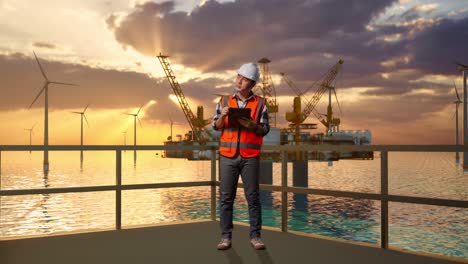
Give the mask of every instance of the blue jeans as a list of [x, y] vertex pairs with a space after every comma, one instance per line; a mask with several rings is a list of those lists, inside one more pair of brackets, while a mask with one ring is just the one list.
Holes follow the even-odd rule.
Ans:
[[220, 187], [220, 225], [222, 234], [221, 235], [222, 238], [232, 239], [233, 221], [233, 206], [236, 194], [239, 175], [241, 175], [244, 186], [244, 192], [248, 204], [250, 223], [250, 238], [260, 237], [262, 223], [261, 214], [261, 206], [259, 194], [259, 157], [249, 158], [244, 158], [238, 155], [233, 158], [230, 158], [220, 155], [219, 167]]

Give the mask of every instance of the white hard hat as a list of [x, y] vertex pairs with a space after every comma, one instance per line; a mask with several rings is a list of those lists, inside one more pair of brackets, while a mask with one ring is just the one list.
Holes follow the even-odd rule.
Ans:
[[247, 64], [243, 64], [238, 70], [237, 73], [253, 81], [258, 82], [260, 77], [259, 69], [257, 65], [258, 64], [250, 63], [245, 63]]

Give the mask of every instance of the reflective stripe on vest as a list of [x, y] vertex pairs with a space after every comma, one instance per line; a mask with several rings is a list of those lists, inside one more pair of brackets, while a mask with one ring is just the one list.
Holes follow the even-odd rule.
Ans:
[[[239, 149], [239, 155], [246, 158], [259, 156], [261, 147], [263, 142], [263, 137], [257, 136], [254, 129], [248, 129], [243, 127], [239, 128], [231, 128], [227, 127], [228, 123], [228, 117], [224, 121], [224, 128], [222, 130], [220, 140], [220, 154], [227, 157], [234, 157]], [[254, 98], [246, 102], [245, 108], [251, 108], [251, 117], [258, 125], [260, 120], [263, 107], [265, 107], [265, 99], [255, 95]], [[230, 96], [222, 96], [222, 102], [223, 108], [228, 106], [229, 107], [238, 108], [237, 98]]]
[[[256, 149], [260, 150], [261, 149], [261, 145], [257, 144], [251, 144], [239, 143], [239, 148], [247, 148]], [[231, 146], [231, 142], [220, 142], [220, 147], [226, 147], [230, 148]]]

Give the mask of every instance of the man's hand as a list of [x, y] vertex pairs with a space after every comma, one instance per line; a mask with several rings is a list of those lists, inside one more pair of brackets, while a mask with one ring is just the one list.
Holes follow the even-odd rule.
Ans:
[[221, 117], [223, 117], [223, 118], [229, 114], [229, 107], [225, 106], [227, 107], [222, 108], [221, 113]]
[[228, 115], [229, 111], [229, 107], [225, 107], [221, 109], [220, 119], [219, 117], [217, 121], [216, 120], [216, 124], [215, 124], [217, 129], [220, 129], [224, 127], [224, 121], [225, 119]]
[[262, 136], [265, 134], [263, 134], [264, 132], [262, 127], [258, 125], [253, 120], [249, 118], [242, 117], [240, 118], [239, 119], [239, 123], [243, 126], [249, 129], [253, 129], [258, 136]]
[[243, 126], [249, 129], [254, 129], [258, 127], [256, 123], [251, 119], [245, 117], [241, 117], [240, 119], [239, 117], [239, 123]]

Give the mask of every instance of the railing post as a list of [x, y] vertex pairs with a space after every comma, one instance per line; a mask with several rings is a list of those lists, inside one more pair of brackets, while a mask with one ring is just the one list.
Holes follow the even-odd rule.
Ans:
[[122, 176], [121, 155], [121, 150], [117, 148], [116, 153], [116, 210], [115, 215], [116, 219], [116, 230], [120, 230], [121, 228], [121, 196]]
[[388, 151], [381, 151], [381, 248], [388, 249], [388, 224], [389, 226], [388, 220], [389, 216], [388, 215]]
[[211, 220], [214, 221], [216, 220], [216, 149], [213, 148], [211, 151]]
[[282, 203], [281, 210], [281, 220], [282, 218], [281, 227], [281, 231], [283, 232], [287, 232], [288, 228], [288, 217], [287, 212], [288, 214], [287, 205], [287, 155], [287, 151], [283, 150], [282, 150], [281, 155], [282, 155], [282, 159], [281, 180], [281, 205]]
[[0, 191], [1, 189], [1, 180], [2, 176], [1, 178], [2, 174], [2, 152], [0, 149]]

